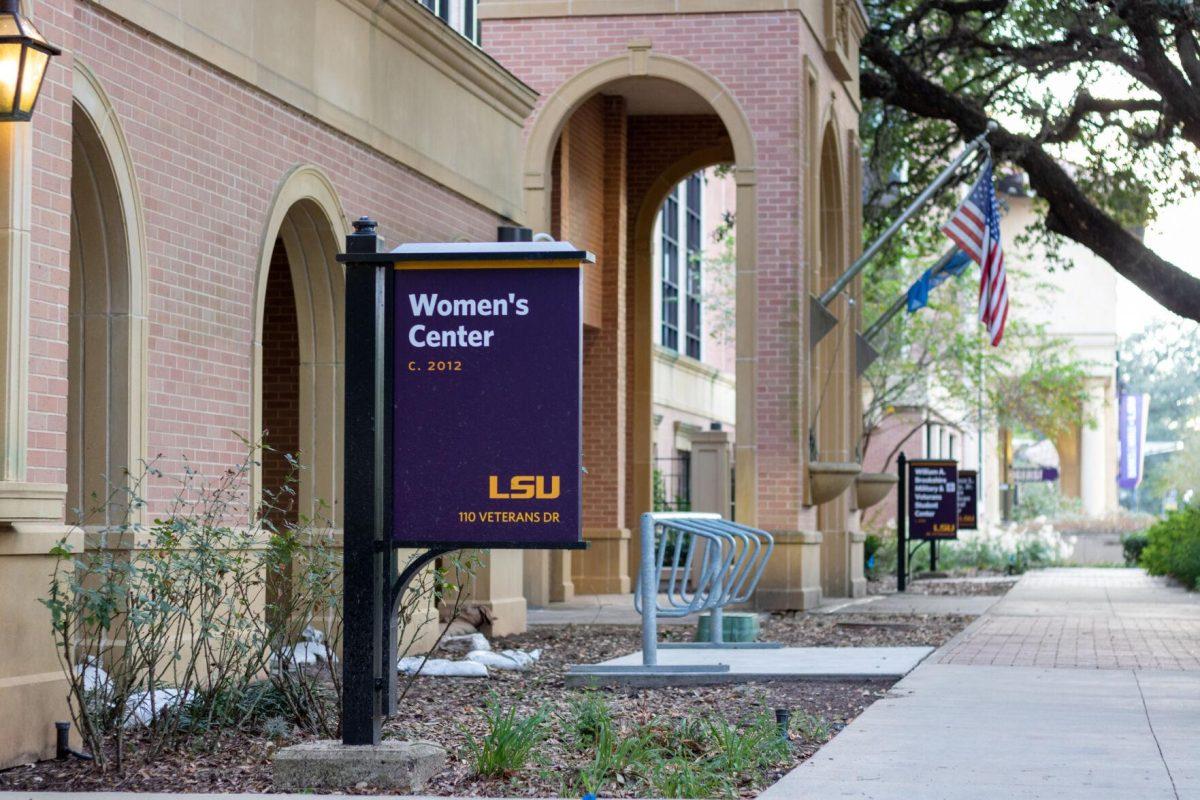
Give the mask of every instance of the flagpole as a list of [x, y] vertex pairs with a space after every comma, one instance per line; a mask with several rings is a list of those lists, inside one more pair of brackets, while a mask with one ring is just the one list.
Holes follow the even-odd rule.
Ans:
[[985, 471], [984, 464], [984, 432], [983, 423], [984, 419], [983, 402], [983, 363], [985, 348], [985, 342], [980, 331], [977, 384], [977, 474], [976, 479], [977, 497], [983, 497], [985, 501], [981, 503], [985, 518], [987, 514]]
[[[908, 293], [904, 291], [863, 334], [863, 338], [869, 341], [879, 334], [882, 329], [906, 306]], [[958, 251], [958, 247], [953, 247], [942, 255], [929, 271], [931, 279], [939, 274], [952, 259]]]
[[984, 132], [969, 143], [963, 150], [937, 177], [864, 252], [819, 298], [819, 303], [823, 306], [827, 306], [856, 276], [882, 248], [901, 226], [928, 202], [936, 192], [944, 186], [972, 153], [981, 148], [987, 148], [987, 136], [998, 127], [997, 123], [989, 121]]

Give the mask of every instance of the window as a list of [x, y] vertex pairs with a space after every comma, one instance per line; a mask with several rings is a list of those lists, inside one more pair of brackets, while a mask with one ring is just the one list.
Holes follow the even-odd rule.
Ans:
[[478, 45], [480, 41], [480, 28], [477, 10], [478, 0], [417, 0], [418, 3], [428, 9], [465, 38]]
[[675, 186], [668, 195], [659, 216], [659, 255], [661, 262], [660, 311], [661, 329], [659, 345], [699, 360], [703, 357], [703, 257], [704, 235], [703, 209], [704, 175], [698, 171]]
[[702, 284], [702, 218], [701, 214], [702, 180], [700, 173], [695, 173], [686, 180], [686, 266], [685, 333], [685, 353], [696, 360], [701, 358], [701, 306]]
[[662, 225], [661, 242], [662, 273], [661, 282], [661, 344], [670, 350], [679, 351], [678, 301], [679, 297], [679, 218], [678, 187], [674, 187], [668, 195], [661, 214]]

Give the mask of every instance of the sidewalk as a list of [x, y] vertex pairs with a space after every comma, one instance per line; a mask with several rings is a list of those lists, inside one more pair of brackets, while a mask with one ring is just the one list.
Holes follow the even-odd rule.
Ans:
[[764, 800], [807, 798], [935, 799], [940, 798], [1050, 798], [1057, 800], [1109, 798], [1200, 800], [1200, 597], [1127, 569], [1056, 569], [1027, 574], [1007, 596], [896, 686], [811, 759], [761, 795]]

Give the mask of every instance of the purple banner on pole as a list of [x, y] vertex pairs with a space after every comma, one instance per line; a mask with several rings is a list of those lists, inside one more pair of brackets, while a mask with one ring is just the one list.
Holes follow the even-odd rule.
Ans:
[[394, 489], [393, 540], [411, 546], [573, 547], [581, 542], [581, 325], [580, 312], [581, 270], [577, 267], [430, 267], [395, 272]]
[[1122, 394], [1119, 399], [1118, 421], [1120, 457], [1118, 476], [1119, 488], [1130, 490], [1137, 488], [1144, 475], [1145, 446], [1150, 398], [1149, 394]]

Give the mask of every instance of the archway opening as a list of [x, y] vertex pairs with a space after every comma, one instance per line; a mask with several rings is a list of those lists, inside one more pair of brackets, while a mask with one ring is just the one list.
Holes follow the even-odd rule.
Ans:
[[296, 475], [293, 518], [328, 519], [336, 526], [341, 522], [341, 495], [343, 358], [342, 323], [344, 290], [340, 265], [336, 264], [339, 236], [326, 206], [307, 196], [288, 205], [279, 220], [259, 275], [254, 430], [271, 448], [264, 452], [256, 480], [259, 491], [276, 492], [293, 469], [286, 456], [294, 456], [301, 466]]
[[67, 522], [98, 528], [122, 523], [129, 501], [122, 491], [128, 472], [137, 472], [141, 455], [135, 449], [133, 430], [143, 422], [131, 416], [132, 373], [136, 364], [139, 319], [132, 313], [129, 248], [125, 214], [129, 212], [122, 198], [115, 170], [99, 131], [87, 112], [76, 103], [72, 108], [72, 150], [70, 274], [68, 313], [67, 492], [66, 512]]
[[[735, 371], [752, 376], [753, 358], [736, 358], [738, 316], [722, 333], [719, 349], [705, 310], [705, 246], [718, 224], [705, 220], [705, 194], [719, 185], [721, 201], [708, 203], [721, 222], [734, 205], [753, 214], [753, 185], [735, 180], [740, 167], [752, 173], [752, 153], [737, 153], [726, 120], [739, 114], [722, 89], [687, 82], [687, 72], [672, 60], [672, 78], [654, 75], [654, 57], [646, 73], [601, 80], [573, 101], [561, 119], [540, 119], [531, 138], [531, 160], [541, 162], [536, 142], [546, 139], [545, 183], [530, 200], [533, 225], [597, 254], [597, 264], [584, 275], [584, 535], [591, 545], [584, 553], [527, 554], [525, 591], [530, 603], [569, 599], [573, 593], [600, 594], [629, 592], [638, 569], [637, 517], [660, 502], [693, 506], [691, 444], [694, 434], [708, 433], [718, 424], [730, 439], [752, 413], [738, 405]], [[730, 317], [740, 271], [754, 245], [752, 223], [745, 240], [729, 236], [725, 278]], [[726, 442], [722, 513], [732, 514], [733, 444]], [[736, 165], [717, 172], [703, 172], [714, 165]], [[544, 133], [544, 125], [555, 126], [553, 140]], [[709, 258], [720, 248], [713, 242]]]
[[261, 458], [262, 485], [269, 502], [274, 524], [296, 523], [299, 509], [294, 504], [286, 501], [286, 492], [280, 492], [295, 477], [290, 457], [301, 458], [300, 431], [300, 358], [299, 335], [295, 294], [287, 252], [282, 240], [278, 237], [273, 248], [266, 284], [262, 346], [262, 432], [264, 447]]

